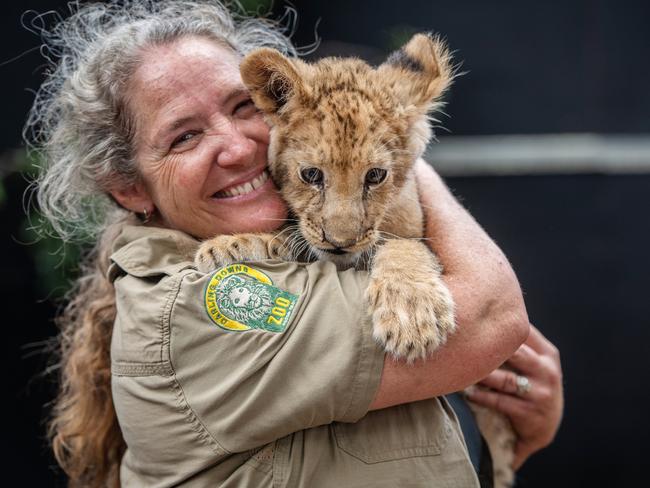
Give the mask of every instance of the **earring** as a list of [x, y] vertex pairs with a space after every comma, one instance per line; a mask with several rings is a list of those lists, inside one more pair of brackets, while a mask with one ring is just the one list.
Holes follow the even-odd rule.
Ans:
[[151, 218], [151, 214], [146, 208], [144, 209], [143, 210], [143, 223], [145, 223], [145, 224], [149, 222]]

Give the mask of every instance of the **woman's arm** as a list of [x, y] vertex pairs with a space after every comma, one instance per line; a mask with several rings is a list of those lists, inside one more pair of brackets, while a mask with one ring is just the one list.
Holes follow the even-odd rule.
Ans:
[[528, 319], [518, 282], [505, 256], [467, 211], [453, 197], [440, 178], [428, 164], [421, 160], [415, 165], [421, 202], [425, 210], [426, 224], [426, 238], [444, 266], [444, 278], [456, 304], [457, 331], [449, 337], [447, 343], [426, 360], [410, 365], [386, 355], [379, 389], [369, 409], [377, 409], [437, 396], [460, 390], [482, 379], [511, 356], [526, 339], [529, 331]]

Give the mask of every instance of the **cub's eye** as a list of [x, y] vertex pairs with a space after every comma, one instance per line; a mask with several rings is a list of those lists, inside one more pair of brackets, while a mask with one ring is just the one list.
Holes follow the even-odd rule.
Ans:
[[387, 170], [380, 168], [371, 168], [367, 173], [365, 177], [365, 182], [366, 186], [372, 186], [377, 185], [384, 181], [387, 175]]
[[315, 185], [322, 185], [323, 181], [323, 173], [320, 169], [313, 167], [307, 167], [300, 170], [299, 174], [302, 181], [308, 184]]

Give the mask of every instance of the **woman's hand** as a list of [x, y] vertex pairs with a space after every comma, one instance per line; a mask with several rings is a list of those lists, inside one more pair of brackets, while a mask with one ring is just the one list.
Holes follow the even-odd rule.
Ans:
[[[563, 409], [562, 373], [559, 353], [556, 347], [543, 336], [535, 327], [531, 326], [529, 338], [525, 342], [505, 364], [517, 372], [497, 368], [478, 384], [488, 389], [475, 388], [469, 395], [470, 400], [503, 413], [509, 418], [518, 437], [515, 453], [514, 468], [518, 469], [532, 453], [550, 444], [555, 436], [561, 421]], [[516, 382], [518, 375], [527, 378], [530, 386], [528, 391]]]

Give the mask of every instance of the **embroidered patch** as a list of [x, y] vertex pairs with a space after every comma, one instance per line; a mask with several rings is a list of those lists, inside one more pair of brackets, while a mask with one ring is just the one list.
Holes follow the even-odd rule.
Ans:
[[298, 297], [274, 286], [272, 280], [263, 272], [243, 264], [233, 264], [217, 270], [212, 276], [206, 287], [204, 300], [207, 313], [215, 324], [228, 331], [244, 331], [254, 329], [259, 329], [271, 332], [282, 332], [289, 321]]

